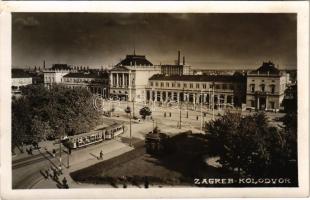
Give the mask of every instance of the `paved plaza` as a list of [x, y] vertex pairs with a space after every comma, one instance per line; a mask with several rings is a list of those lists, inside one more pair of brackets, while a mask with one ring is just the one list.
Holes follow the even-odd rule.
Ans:
[[[152, 116], [138, 122], [132, 119], [132, 132], [130, 136], [129, 127], [129, 115], [124, 111], [127, 106], [133, 107], [132, 102], [112, 101], [105, 101], [106, 108], [115, 108], [111, 117], [103, 117], [103, 124], [99, 126], [107, 126], [116, 121], [120, 121], [125, 123], [125, 133], [120, 137], [81, 149], [72, 151], [72, 153], [69, 157], [64, 148], [62, 154], [62, 170], [63, 174], [59, 176], [60, 182], [65, 176], [70, 187], [74, 188], [87, 187], [95, 187], [91, 184], [80, 184], [73, 181], [70, 177], [69, 173], [95, 164], [120, 155], [133, 149], [133, 147], [129, 146], [130, 137], [133, 143], [144, 140], [145, 135], [149, 132], [156, 126], [161, 130], [169, 134], [175, 134], [189, 130], [195, 133], [202, 133], [202, 124], [213, 119], [213, 112], [215, 119], [226, 112], [224, 109], [214, 111], [207, 106], [193, 105], [187, 105], [183, 104], [180, 110], [180, 105], [164, 105], [160, 106], [148, 105], [141, 103], [135, 103], [134, 108], [134, 115], [140, 118], [139, 111], [142, 107], [147, 106], [151, 108], [152, 112]], [[57, 167], [60, 163], [59, 156], [59, 145], [53, 141], [43, 141], [38, 145], [42, 148], [33, 151], [33, 156], [26, 153], [19, 153], [13, 157], [13, 188], [56, 188], [61, 186], [56, 182], [50, 177], [48, 178], [44, 177], [45, 171], [53, 166]], [[271, 121], [284, 115], [281, 113], [266, 113]], [[50, 155], [54, 148], [57, 152], [56, 157]], [[103, 151], [103, 158], [99, 159], [99, 151]], [[241, 110], [230, 109], [231, 112], [241, 112]], [[250, 114], [253, 112], [243, 111], [242, 114]], [[181, 115], [181, 130], [180, 127], [180, 113]]]

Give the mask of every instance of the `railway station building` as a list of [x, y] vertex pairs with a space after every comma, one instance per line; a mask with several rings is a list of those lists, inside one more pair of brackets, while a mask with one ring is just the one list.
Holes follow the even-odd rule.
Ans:
[[199, 104], [201, 103], [209, 105], [214, 101], [214, 105], [217, 107], [236, 106], [241, 106], [242, 103], [245, 102], [245, 97], [246, 77], [241, 74], [237, 73], [233, 75], [169, 75], [158, 74], [151, 77], [147, 86], [146, 92], [147, 102], [159, 102], [164, 103], [168, 101], [177, 102], [186, 102], [194, 104]]
[[282, 102], [284, 98], [285, 92], [287, 85], [287, 76], [285, 72], [282, 72], [278, 69], [277, 69], [273, 63], [269, 61], [270, 62], [264, 62], [261, 67], [256, 70], [252, 71], [247, 74], [247, 82], [246, 101], [247, 107], [258, 110], [279, 110]]
[[144, 102], [146, 99], [146, 87], [148, 83], [149, 78], [156, 74], [160, 74], [160, 67], [154, 65], [147, 59], [145, 55], [138, 55], [134, 54], [125, 56], [127, 57], [121, 61], [110, 70], [110, 98], [115, 99], [122, 100], [126, 100], [140, 102]]

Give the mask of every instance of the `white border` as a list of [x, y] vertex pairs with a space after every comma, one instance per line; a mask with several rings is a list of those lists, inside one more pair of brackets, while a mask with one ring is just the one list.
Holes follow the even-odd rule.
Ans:
[[[79, 199], [91, 198], [95, 199], [100, 198], [189, 198], [216, 197], [304, 197], [309, 195], [309, 87], [309, 1], [287, 2], [280, 1], [274, 2], [176, 2], [165, 1], [161, 2], [130, 2], [126, 1], [122, 2], [57, 2], [0, 2], [0, 22], [1, 26], [0, 31], [0, 78], [0, 93], [0, 102], [1, 164], [1, 196], [5, 199], [45, 199], [49, 198], [58, 199], [70, 198]], [[298, 162], [299, 180], [300, 186], [297, 188], [191, 188], [187, 189], [183, 188], [137, 189], [80, 189], [58, 190], [51, 189], [29, 190], [11, 190], [11, 160], [10, 143], [11, 139], [10, 135], [11, 129], [11, 96], [10, 91], [11, 55], [11, 12], [52, 12], [57, 12], [169, 12], [180, 13], [184, 12], [199, 13], [213, 12], [214, 13], [249, 13], [253, 12], [258, 13], [298, 13], [298, 61], [298, 152], [299, 158]]]

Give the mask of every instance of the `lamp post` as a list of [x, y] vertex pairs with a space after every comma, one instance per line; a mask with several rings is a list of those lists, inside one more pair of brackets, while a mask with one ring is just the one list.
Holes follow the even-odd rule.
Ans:
[[214, 82], [213, 80], [212, 93], [212, 118], [214, 121], [214, 114], [215, 116], [214, 109], [214, 85], [215, 87]]
[[202, 90], [200, 90], [200, 107], [201, 121], [201, 133], [203, 130], [203, 121], [202, 108], [202, 99], [203, 101], [202, 94]]
[[132, 145], [132, 126], [131, 117], [132, 119], [131, 114], [133, 112], [130, 112], [130, 124], [129, 122], [130, 130], [130, 142], [129, 146], [131, 147]]

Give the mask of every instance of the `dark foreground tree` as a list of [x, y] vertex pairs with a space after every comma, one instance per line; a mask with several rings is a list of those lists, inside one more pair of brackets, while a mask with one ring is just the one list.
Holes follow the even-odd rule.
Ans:
[[149, 107], [144, 107], [140, 109], [139, 113], [142, 117], [144, 120], [146, 117], [147, 116], [151, 116], [152, 112]]
[[28, 86], [22, 89], [22, 97], [13, 100], [12, 105], [12, 147], [20, 145], [24, 142], [39, 141], [43, 139], [56, 138], [65, 135], [72, 135], [82, 133], [90, 130], [100, 123], [100, 114], [93, 109], [92, 100], [92, 94], [85, 89], [79, 88], [71, 89], [56, 85], [49, 90], [41, 86]]
[[[291, 159], [296, 151], [292, 144], [296, 144], [295, 139], [288, 140], [288, 134], [286, 131], [270, 126], [264, 113], [260, 113], [248, 116], [241, 116], [240, 114], [226, 113], [225, 115], [214, 121], [209, 122], [207, 125], [207, 131], [210, 135], [209, 140], [210, 151], [220, 156], [220, 162], [224, 168], [234, 171], [237, 171], [239, 175], [243, 175], [259, 177], [266, 176], [275, 176], [286, 175], [280, 173], [287, 173], [280, 170], [282, 168], [287, 170]], [[289, 132], [290, 137], [293, 135]]]

